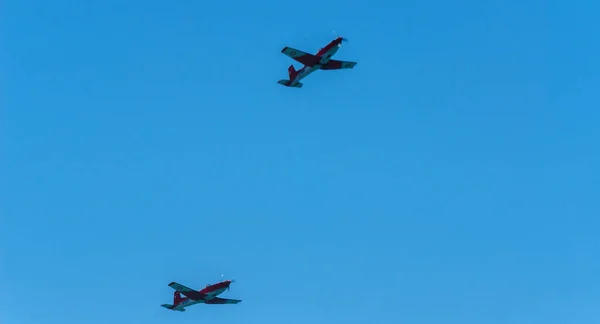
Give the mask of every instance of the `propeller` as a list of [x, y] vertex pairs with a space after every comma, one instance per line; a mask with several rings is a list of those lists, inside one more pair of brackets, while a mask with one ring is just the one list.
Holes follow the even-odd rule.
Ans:
[[[233, 280], [230, 280], [230, 283], [235, 283], [235, 279], [231, 279]], [[230, 289], [230, 285], [228, 285], [227, 288], [228, 292]]]
[[[336, 30], [334, 28], [333, 33], [335, 38], [336, 38], [340, 37]], [[344, 37], [341, 38], [342, 42], [348, 42], [348, 39]]]
[[[221, 281], [224, 281], [224, 274], [221, 274]], [[235, 281], [235, 279], [231, 279], [230, 282], [230, 283], [234, 283]], [[225, 289], [229, 290], [230, 288], [230, 286], [226, 286], [228, 287]]]

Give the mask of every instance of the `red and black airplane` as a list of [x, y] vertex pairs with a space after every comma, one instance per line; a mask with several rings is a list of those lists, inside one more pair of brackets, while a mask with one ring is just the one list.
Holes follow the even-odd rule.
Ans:
[[[229, 289], [230, 284], [235, 281], [229, 280], [225, 280], [218, 283], [207, 285], [204, 289], [197, 291], [175, 282], [170, 283], [168, 287], [175, 288], [173, 304], [162, 304], [161, 306], [171, 310], [184, 312], [185, 308], [193, 305], [202, 303], [205, 304], [238, 304], [242, 300], [221, 298], [216, 296]], [[181, 297], [182, 293], [185, 297]]]
[[304, 85], [298, 81], [318, 70], [327, 70], [350, 69], [354, 67], [358, 62], [332, 60], [331, 57], [340, 49], [342, 41], [346, 41], [348, 40], [342, 37], [338, 37], [324, 47], [319, 50], [316, 55], [311, 54], [289, 47], [282, 48], [284, 49], [280, 52], [305, 65], [300, 70], [296, 71], [293, 64], [288, 68], [289, 80], [282, 79], [277, 82], [280, 84], [290, 87], [300, 88]]

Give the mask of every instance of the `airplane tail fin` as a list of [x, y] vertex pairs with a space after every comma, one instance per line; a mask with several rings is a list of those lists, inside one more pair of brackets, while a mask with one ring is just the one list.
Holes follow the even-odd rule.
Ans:
[[180, 303], [183, 299], [181, 296], [181, 294], [177, 291], [175, 291], [174, 294], [173, 304], [176, 305]]
[[290, 86], [291, 80], [287, 80], [283, 79], [278, 81], [279, 84], [289, 87], [301, 88], [303, 85], [302, 83], [298, 82], [292, 86]]
[[295, 68], [293, 64], [288, 68], [288, 72], [290, 80], [293, 80], [296, 76], [298, 73]]

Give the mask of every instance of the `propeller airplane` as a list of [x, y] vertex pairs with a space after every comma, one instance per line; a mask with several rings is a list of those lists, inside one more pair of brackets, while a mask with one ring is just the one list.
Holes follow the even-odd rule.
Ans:
[[162, 304], [161, 306], [170, 310], [184, 312], [186, 307], [201, 303], [206, 304], [238, 304], [242, 300], [222, 298], [216, 297], [226, 290], [229, 290], [230, 285], [235, 281], [231, 280], [225, 280], [214, 284], [209, 284], [204, 288], [198, 291], [194, 290], [176, 282], [171, 282], [168, 286], [175, 290], [173, 304]]
[[280, 52], [305, 65], [301, 69], [297, 71], [293, 64], [288, 68], [289, 80], [283, 79], [278, 81], [279, 84], [289, 87], [301, 88], [304, 85], [299, 81], [317, 70], [327, 70], [350, 69], [354, 67], [357, 63], [357, 62], [334, 60], [330, 58], [340, 49], [342, 41], [343, 42], [348, 40], [342, 37], [338, 37], [319, 50], [316, 55], [311, 54], [289, 47], [284, 47]]

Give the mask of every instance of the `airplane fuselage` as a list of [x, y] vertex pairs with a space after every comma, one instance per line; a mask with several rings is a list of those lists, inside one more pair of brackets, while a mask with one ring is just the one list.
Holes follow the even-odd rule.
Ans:
[[306, 77], [315, 71], [320, 70], [322, 65], [326, 64], [336, 53], [339, 49], [339, 42], [336, 43], [332, 42], [327, 46], [320, 50], [316, 55], [321, 58], [318, 64], [311, 66], [304, 65], [304, 67], [299, 70], [297, 74], [291, 82], [289, 86], [293, 86]]
[[229, 282], [224, 282], [207, 287], [199, 292], [205, 294], [204, 299], [195, 300], [190, 298], [186, 297], [180, 301], [180, 302], [173, 306], [172, 310], [177, 311], [185, 311], [185, 308], [191, 306], [198, 304], [204, 303], [211, 304], [210, 300], [224, 292], [229, 286]]
[[185, 308], [193, 305], [201, 303], [205, 303], [205, 301], [203, 300], [193, 300], [189, 298], [185, 298], [179, 303], [172, 308], [172, 310], [177, 311], [185, 311]]

